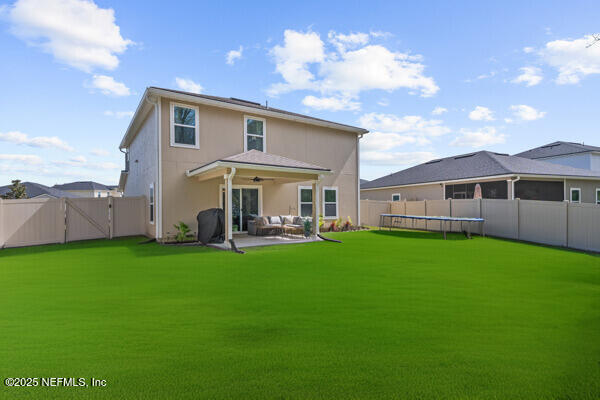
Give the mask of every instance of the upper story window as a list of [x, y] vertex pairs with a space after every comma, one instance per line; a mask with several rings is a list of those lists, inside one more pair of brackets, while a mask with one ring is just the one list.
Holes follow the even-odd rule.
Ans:
[[171, 146], [193, 148], [199, 148], [198, 109], [197, 107], [175, 103], [171, 103], [171, 129], [170, 142]]
[[392, 194], [392, 201], [400, 201], [401, 199], [401, 195], [399, 194]]
[[254, 149], [259, 151], [266, 152], [266, 123], [265, 119], [256, 117], [246, 116], [244, 118], [244, 141], [245, 151], [248, 151]]

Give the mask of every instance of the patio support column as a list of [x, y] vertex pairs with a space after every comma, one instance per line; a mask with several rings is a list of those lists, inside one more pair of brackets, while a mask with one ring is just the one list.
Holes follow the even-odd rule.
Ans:
[[312, 198], [313, 202], [312, 207], [312, 221], [313, 221], [312, 225], [313, 235], [319, 235], [319, 212], [320, 206], [319, 208], [320, 203], [319, 199], [320, 187], [320, 183], [323, 176], [319, 175], [317, 180], [313, 181], [312, 188]]
[[227, 244], [233, 238], [232, 233], [232, 181], [234, 176], [236, 172], [236, 168], [232, 167], [229, 174], [224, 174], [225, 184], [225, 213], [225, 238]]

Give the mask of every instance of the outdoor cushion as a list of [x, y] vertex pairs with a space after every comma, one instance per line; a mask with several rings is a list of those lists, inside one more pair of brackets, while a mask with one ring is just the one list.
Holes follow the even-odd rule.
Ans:
[[260, 226], [267, 225], [269, 223], [267, 217], [256, 217], [255, 219], [255, 223]]
[[279, 216], [270, 216], [269, 218], [269, 222], [272, 224], [277, 224], [281, 225], [282, 224], [281, 220]]
[[283, 224], [293, 224], [294, 222], [294, 217], [290, 215], [288, 216], [282, 216]]
[[304, 221], [303, 217], [297, 216], [293, 218], [292, 224], [299, 225], [303, 225]]

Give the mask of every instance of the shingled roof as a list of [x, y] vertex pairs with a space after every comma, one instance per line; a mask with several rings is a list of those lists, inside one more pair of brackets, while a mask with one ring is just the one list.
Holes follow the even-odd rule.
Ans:
[[361, 184], [361, 189], [370, 189], [375, 188], [457, 180], [503, 175], [521, 174], [526, 175], [540, 175], [574, 177], [588, 177], [594, 179], [600, 179], [600, 173], [589, 170], [582, 169], [498, 153], [486, 151], [471, 153], [434, 160]]
[[537, 159], [572, 154], [592, 152], [600, 152], [600, 147], [571, 142], [558, 141], [538, 147], [516, 154], [515, 156], [533, 159]]
[[[22, 182], [26, 189], [26, 193], [28, 198], [32, 198], [44, 195], [57, 198], [65, 197], [70, 198], [76, 198], [80, 197], [80, 196], [52, 187], [45, 186], [45, 185], [33, 182]], [[11, 190], [11, 185], [0, 186], [0, 195], [5, 195]]]
[[92, 181], [76, 181], [78, 182], [73, 182], [62, 184], [55, 184], [53, 187], [57, 189], [64, 190], [110, 190], [110, 187], [106, 185]]
[[294, 160], [286, 157], [267, 153], [253, 149], [245, 152], [215, 160], [211, 162], [190, 170], [188, 171], [188, 175], [192, 174], [196, 171], [213, 164], [219, 163], [231, 163], [243, 165], [251, 165], [277, 167], [297, 169], [322, 171], [327, 173], [330, 169], [301, 161]]

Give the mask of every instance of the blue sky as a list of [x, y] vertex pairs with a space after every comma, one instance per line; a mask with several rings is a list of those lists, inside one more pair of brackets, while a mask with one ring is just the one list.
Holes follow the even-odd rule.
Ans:
[[600, 83], [600, 43], [586, 48], [600, 30], [600, 8], [597, 2], [460, 2], [460, 6], [442, 2], [264, 2], [247, 7], [247, 2], [162, 2], [49, 0], [0, 1], [0, 181], [3, 185], [16, 178], [48, 184], [87, 179], [115, 185], [122, 165], [118, 144], [146, 86], [154, 85], [251, 100], [344, 123], [363, 126], [372, 131], [362, 140], [362, 178], [371, 179], [434, 158], [484, 149], [513, 153], [560, 139], [600, 145], [598, 102]]

